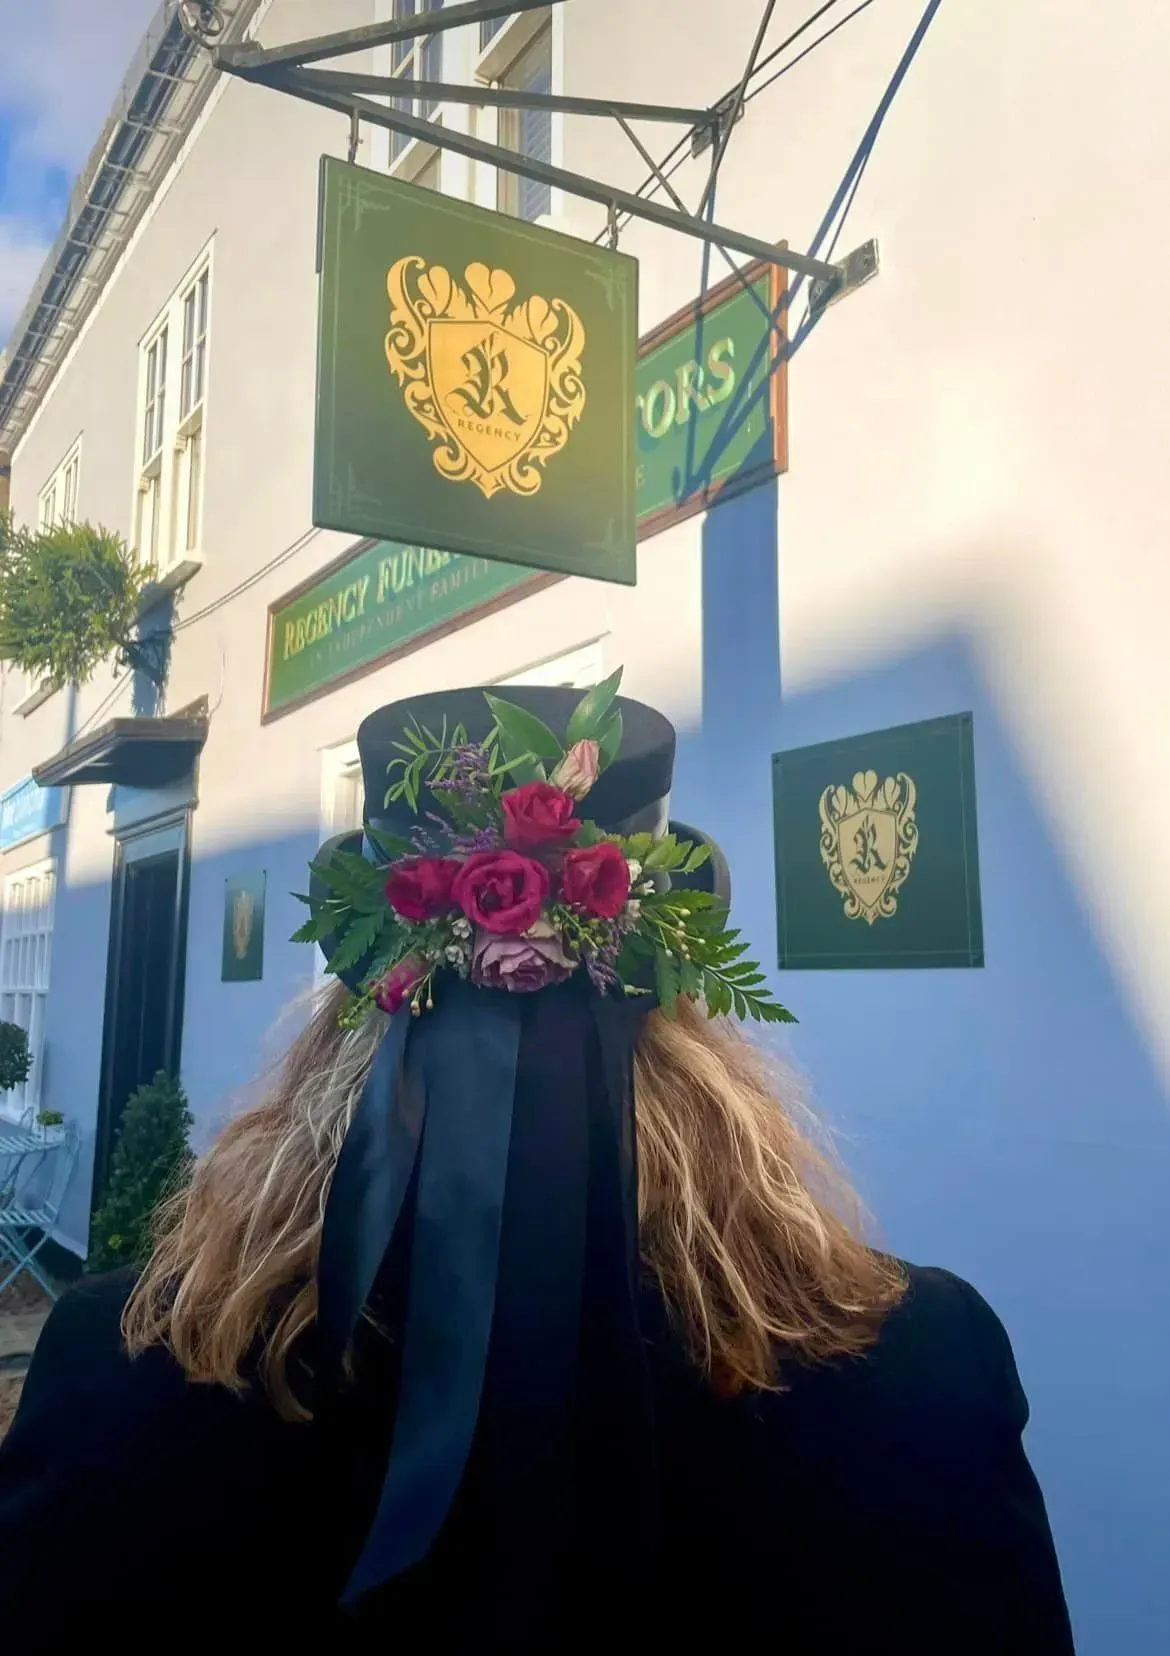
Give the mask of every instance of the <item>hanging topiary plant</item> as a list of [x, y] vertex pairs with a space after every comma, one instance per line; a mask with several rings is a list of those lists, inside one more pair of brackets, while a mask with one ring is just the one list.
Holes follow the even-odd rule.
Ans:
[[137, 626], [144, 593], [155, 577], [116, 533], [87, 524], [57, 524], [36, 532], [17, 528], [11, 518], [0, 514], [0, 657], [13, 663], [37, 682], [47, 682], [54, 688], [85, 683], [111, 653], [159, 683], [159, 655], [138, 639]]

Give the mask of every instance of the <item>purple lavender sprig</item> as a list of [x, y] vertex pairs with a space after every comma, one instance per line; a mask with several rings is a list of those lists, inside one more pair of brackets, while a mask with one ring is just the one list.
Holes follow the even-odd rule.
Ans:
[[497, 850], [502, 843], [502, 836], [498, 828], [493, 825], [487, 825], [473, 831], [451, 834], [450, 839], [451, 849], [470, 855], [479, 852]]
[[444, 759], [441, 773], [429, 782], [432, 792], [448, 794], [455, 801], [473, 807], [480, 804], [484, 796], [492, 791], [491, 764], [490, 754], [484, 744], [464, 743], [450, 749]]

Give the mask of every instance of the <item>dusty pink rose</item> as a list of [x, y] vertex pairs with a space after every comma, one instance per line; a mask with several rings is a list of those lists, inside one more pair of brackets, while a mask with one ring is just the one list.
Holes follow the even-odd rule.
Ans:
[[549, 781], [578, 802], [590, 792], [596, 781], [600, 766], [600, 752], [598, 742], [591, 740], [581, 740], [569, 747]]
[[381, 1010], [391, 1015], [397, 1013], [414, 990], [426, 977], [429, 969], [427, 963], [418, 955], [410, 955], [399, 961], [386, 975], [379, 984], [375, 992], [375, 1002]]
[[576, 964], [565, 952], [559, 933], [547, 920], [538, 920], [525, 934], [506, 936], [483, 931], [477, 932], [472, 961], [472, 981], [482, 987], [517, 992], [532, 992], [569, 978]]

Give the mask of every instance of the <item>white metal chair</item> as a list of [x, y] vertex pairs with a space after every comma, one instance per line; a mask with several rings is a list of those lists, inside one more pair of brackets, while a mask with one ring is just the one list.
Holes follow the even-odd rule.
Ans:
[[79, 1135], [75, 1126], [67, 1125], [59, 1140], [45, 1144], [29, 1154], [21, 1165], [15, 1189], [7, 1203], [0, 1207], [0, 1272], [6, 1260], [10, 1268], [0, 1278], [0, 1293], [23, 1273], [29, 1273], [51, 1299], [56, 1299], [56, 1292], [35, 1258], [51, 1235], [74, 1173], [79, 1153]]

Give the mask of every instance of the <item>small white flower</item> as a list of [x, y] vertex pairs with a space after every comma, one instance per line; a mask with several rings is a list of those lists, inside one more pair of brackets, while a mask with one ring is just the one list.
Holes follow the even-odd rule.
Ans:
[[459, 944], [453, 944], [446, 947], [445, 954], [446, 960], [453, 965], [458, 965], [466, 960], [467, 952], [465, 948]]
[[627, 863], [631, 885], [636, 884], [642, 872], [642, 864], [635, 859], [628, 859]]
[[636, 922], [640, 918], [642, 906], [640, 900], [634, 899], [627, 902], [624, 909], [624, 914], [626, 918], [632, 922]]
[[453, 921], [451, 925], [451, 930], [456, 937], [463, 939], [470, 939], [472, 929], [470, 921], [461, 916]]

